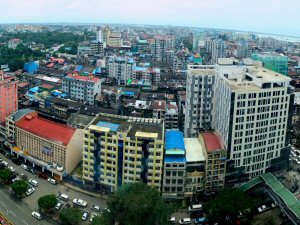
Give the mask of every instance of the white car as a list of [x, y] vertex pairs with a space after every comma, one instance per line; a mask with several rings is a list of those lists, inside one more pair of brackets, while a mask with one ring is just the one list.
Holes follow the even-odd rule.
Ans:
[[86, 207], [87, 206], [87, 202], [82, 200], [83, 199], [75, 199], [74, 198], [73, 203], [79, 206]]
[[266, 206], [264, 205], [260, 206], [262, 207], [258, 207], [258, 212], [260, 213], [266, 210]]
[[21, 179], [18, 177], [17, 177], [13, 179], [12, 180], [13, 183]]
[[69, 196], [65, 194], [62, 193], [58, 195], [58, 198], [63, 199], [61, 200], [68, 201], [69, 200]]
[[32, 216], [39, 220], [43, 219], [42, 218], [42, 215], [38, 212], [34, 211], [32, 212]]
[[95, 211], [100, 212], [100, 206], [96, 205], [92, 205], [91, 208], [91, 209]]
[[21, 168], [24, 168], [22, 169], [27, 170], [28, 169], [27, 165], [23, 164], [21, 164]]
[[82, 215], [82, 221], [86, 221], [88, 219], [89, 215], [89, 213], [84, 211]]
[[189, 218], [183, 218], [179, 220], [179, 223], [180, 225], [191, 224], [191, 219]]
[[15, 172], [15, 170], [12, 166], [8, 166], [8, 168], [11, 172]]
[[29, 181], [28, 182], [34, 186], [37, 187], [38, 186], [38, 182], [37, 181], [33, 179], [29, 179]]
[[54, 185], [57, 184], [56, 180], [52, 179], [53, 178], [48, 178], [47, 181], [52, 184]]
[[30, 187], [26, 192], [27, 197], [28, 196], [32, 194], [35, 190], [33, 187]]
[[64, 167], [59, 165], [56, 167], [56, 170], [59, 172], [63, 172], [64, 171]]
[[58, 210], [62, 207], [63, 203], [62, 202], [58, 202], [55, 207], [56, 210]]
[[93, 214], [92, 212], [91, 217], [89, 221], [91, 223], [92, 222], [94, 218], [98, 216], [98, 214], [94, 213]]
[[2, 161], [2, 164], [6, 167], [8, 167], [9, 164], [5, 161]]

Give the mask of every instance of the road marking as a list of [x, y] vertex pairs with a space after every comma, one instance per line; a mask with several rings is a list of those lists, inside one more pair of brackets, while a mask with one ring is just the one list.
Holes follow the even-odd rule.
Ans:
[[27, 225], [30, 225], [24, 220], [22, 220], [23, 223]]
[[10, 211], [11, 214], [15, 217], [16, 217], [16, 214], [12, 211]]
[[5, 207], [7, 206], [2, 202], [0, 202], [0, 204], [1, 204]]
[[16, 205], [20, 210], [24, 212], [24, 209], [20, 206], [17, 204]]

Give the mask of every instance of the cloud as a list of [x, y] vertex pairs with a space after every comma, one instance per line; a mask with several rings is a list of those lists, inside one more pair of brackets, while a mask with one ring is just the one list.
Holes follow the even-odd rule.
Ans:
[[206, 0], [129, 0], [53, 0], [49, 1], [41, 0], [0, 0], [0, 23], [39, 22], [82, 22], [105, 23], [134, 23], [183, 25], [201, 27], [212, 27], [266, 32], [300, 36], [300, 21], [297, 17], [297, 11], [300, 7], [300, 1], [298, 0]]

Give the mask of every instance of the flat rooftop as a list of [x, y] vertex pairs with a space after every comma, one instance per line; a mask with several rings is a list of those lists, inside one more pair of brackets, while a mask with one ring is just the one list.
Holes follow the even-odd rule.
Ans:
[[200, 75], [198, 76], [207, 75], [214, 75], [216, 74], [215, 67], [216, 66], [206, 65], [188, 65], [188, 74], [195, 76]]
[[184, 138], [184, 142], [186, 151], [186, 161], [187, 163], [192, 162], [197, 162], [204, 161], [206, 160], [204, 154], [204, 150], [198, 138]]

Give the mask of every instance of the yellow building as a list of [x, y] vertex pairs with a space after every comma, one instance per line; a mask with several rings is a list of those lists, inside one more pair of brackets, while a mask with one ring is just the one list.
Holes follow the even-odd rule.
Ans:
[[155, 187], [160, 191], [162, 180], [164, 139], [163, 124], [160, 120], [153, 119], [137, 118], [105, 114], [99, 114], [87, 127], [84, 132], [83, 157], [83, 178], [88, 181], [94, 182], [106, 187], [113, 191], [124, 184], [132, 182], [143, 182], [151, 186]]

